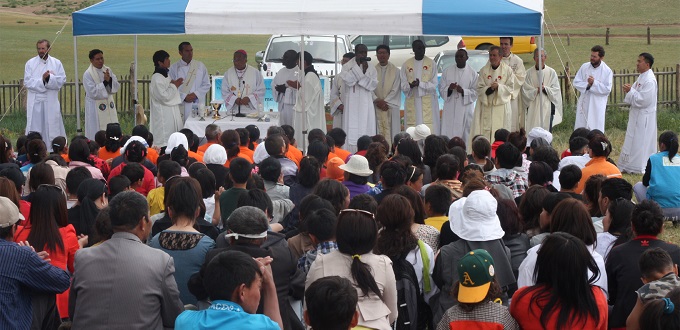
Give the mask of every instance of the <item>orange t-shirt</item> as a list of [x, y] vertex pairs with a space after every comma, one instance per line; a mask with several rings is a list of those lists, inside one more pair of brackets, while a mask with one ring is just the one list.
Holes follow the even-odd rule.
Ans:
[[121, 155], [120, 152], [120, 148], [112, 152], [110, 152], [104, 147], [100, 147], [98, 154], [98, 157], [104, 160], [112, 159]]
[[147, 154], [146, 158], [150, 161], [155, 165], [157, 165], [157, 161], [159, 156], [157, 151], [151, 147], [148, 147], [147, 150]]
[[203, 158], [202, 154], [195, 152], [189, 150], [188, 152], [188, 156], [193, 158], [197, 160], [196, 161], [203, 163]]
[[300, 160], [301, 161], [303, 157], [303, 153], [296, 147], [292, 145], [290, 145], [288, 150], [285, 156], [295, 162], [299, 169], [300, 164]]
[[608, 162], [605, 157], [593, 157], [586, 165], [582, 170], [582, 177], [577, 186], [575, 190], [576, 193], [581, 194], [585, 186], [586, 181], [593, 175], [600, 174], [604, 175], [607, 178], [617, 177], [620, 178], [622, 177], [620, 170], [614, 165]]
[[239, 157], [242, 158], [246, 159], [249, 163], [253, 164], [253, 159], [249, 157], [248, 156], [241, 153], [240, 152], [237, 156], [227, 160], [225, 164], [224, 163], [224, 167], [229, 168], [231, 160], [232, 160]]
[[197, 151], [204, 154], [205, 152], [211, 145], [216, 144], [215, 142], [208, 142], [198, 147]]
[[240, 149], [239, 154], [239, 156], [244, 157], [240, 155], [244, 155], [249, 157], [247, 158], [250, 158], [251, 162], [253, 161], [254, 151], [249, 149], [247, 146], [240, 146], [239, 149]]
[[347, 161], [347, 157], [352, 154], [349, 151], [335, 147], [334, 152], [337, 156], [345, 162]]

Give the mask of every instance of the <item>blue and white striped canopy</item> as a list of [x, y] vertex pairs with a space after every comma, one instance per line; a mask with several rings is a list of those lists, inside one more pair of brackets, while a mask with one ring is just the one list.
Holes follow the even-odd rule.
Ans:
[[544, 0], [239, 0], [107, 0], [73, 13], [73, 36], [102, 35], [212, 34], [291, 34], [295, 35], [340, 34], [411, 35], [500, 35], [519, 36], [540, 35]]

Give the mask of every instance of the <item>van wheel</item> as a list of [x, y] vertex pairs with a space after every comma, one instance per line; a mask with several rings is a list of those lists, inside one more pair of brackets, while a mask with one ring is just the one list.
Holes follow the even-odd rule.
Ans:
[[493, 45], [489, 44], [481, 44], [476, 47], [476, 50], [487, 50]]

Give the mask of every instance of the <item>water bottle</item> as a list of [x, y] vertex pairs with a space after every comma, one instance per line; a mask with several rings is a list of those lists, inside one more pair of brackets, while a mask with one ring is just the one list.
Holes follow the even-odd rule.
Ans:
[[194, 117], [194, 118], [198, 116], [199, 109], [198, 105], [197, 100], [194, 100], [192, 104], [192, 117]]

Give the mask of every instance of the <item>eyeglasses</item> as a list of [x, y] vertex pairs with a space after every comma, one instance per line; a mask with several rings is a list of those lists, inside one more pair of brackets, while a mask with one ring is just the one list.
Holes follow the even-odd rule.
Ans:
[[375, 215], [369, 211], [357, 209], [344, 209], [339, 212], [339, 215], [341, 215], [344, 213], [361, 213], [369, 216], [373, 219], [375, 220]]

